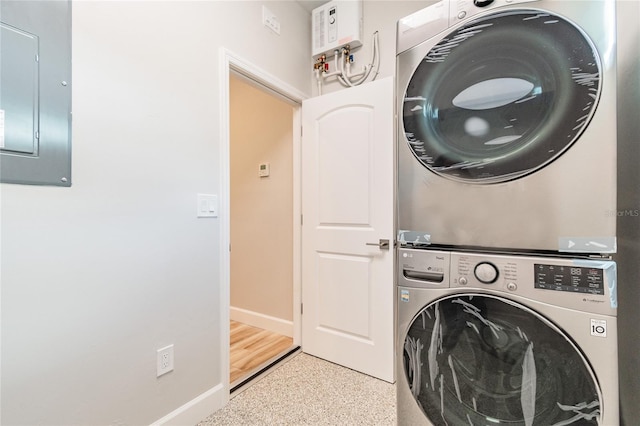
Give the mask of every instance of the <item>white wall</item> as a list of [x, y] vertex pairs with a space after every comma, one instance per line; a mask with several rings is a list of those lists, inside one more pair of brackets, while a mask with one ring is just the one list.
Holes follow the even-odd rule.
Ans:
[[[310, 16], [295, 3], [283, 0], [266, 2], [282, 23], [282, 36], [277, 36], [261, 25], [262, 2], [229, 1], [185, 2], [87, 2], [73, 2], [73, 185], [71, 189], [1, 184], [1, 339], [2, 382], [0, 423], [8, 425], [33, 424], [147, 425], [222, 383], [220, 333], [227, 324], [220, 324], [219, 219], [196, 219], [196, 193], [220, 193], [218, 57], [222, 45], [303, 92], [310, 92]], [[156, 349], [171, 343], [175, 344], [175, 371], [156, 379]]]
[[[395, 75], [396, 45], [396, 25], [398, 20], [432, 4], [436, 3], [436, 0], [399, 0], [395, 1], [381, 0], [364, 0], [363, 7], [363, 46], [354, 52], [356, 61], [353, 66], [353, 70], [359, 70], [365, 65], [369, 64], [372, 56], [372, 36], [375, 31], [379, 31], [380, 63], [380, 71], [377, 78], [382, 78]], [[324, 80], [322, 94], [345, 89], [334, 77]], [[318, 94], [317, 85], [314, 77], [313, 82], [313, 96]], [[330, 71], [334, 71], [334, 65], [333, 58], [330, 58]]]
[[[196, 219], [196, 193], [220, 193], [218, 50], [223, 46], [303, 92], [311, 93], [310, 16], [292, 1], [100, 2], [82, 0], [73, 2], [73, 185], [70, 189], [0, 184], [1, 268], [1, 424], [103, 424], [136, 425], [149, 423], [222, 384], [220, 335], [226, 324], [220, 324], [220, 256], [218, 219]], [[425, 6], [431, 1], [366, 1], [364, 7], [365, 45], [357, 55], [358, 66], [369, 61], [371, 32], [380, 30], [382, 61], [380, 77], [392, 75], [395, 67], [395, 23], [397, 19]], [[157, 380], [155, 372], [156, 349], [171, 343], [175, 344], [175, 371]], [[279, 37], [261, 25], [262, 4], [267, 4], [281, 22], [282, 33]], [[335, 82], [327, 91], [341, 89]]]
[[[294, 109], [292, 105], [249, 84], [235, 76], [230, 79], [230, 104], [231, 130], [230, 134], [231, 192], [231, 318], [290, 336], [293, 332], [293, 130]], [[258, 165], [265, 162], [270, 163], [270, 176], [258, 177]]]

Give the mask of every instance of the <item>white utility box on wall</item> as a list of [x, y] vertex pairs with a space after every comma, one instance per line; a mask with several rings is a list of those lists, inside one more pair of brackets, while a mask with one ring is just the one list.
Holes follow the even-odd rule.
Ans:
[[362, 0], [340, 0], [329, 2], [313, 10], [312, 15], [312, 50], [313, 58], [316, 59], [324, 53], [328, 57], [333, 56], [335, 50], [343, 47], [349, 45], [352, 50], [362, 45], [362, 16], [363, 4]]

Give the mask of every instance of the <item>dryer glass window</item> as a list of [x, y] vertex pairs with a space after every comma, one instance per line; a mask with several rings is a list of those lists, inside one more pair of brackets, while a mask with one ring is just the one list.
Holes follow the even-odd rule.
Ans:
[[404, 341], [403, 369], [415, 400], [430, 421], [435, 425], [476, 425], [503, 424], [529, 426], [572, 425], [597, 425], [600, 418], [600, 398], [593, 373], [580, 351], [562, 331], [541, 316], [527, 308], [506, 299], [484, 295], [457, 295], [447, 297], [425, 307], [413, 320]]
[[579, 137], [588, 124], [595, 110], [599, 96], [601, 67], [599, 58], [594, 46], [578, 28], [566, 20], [553, 14], [526, 9], [492, 14], [472, 21], [448, 34], [429, 51], [414, 72], [405, 92], [403, 118], [405, 135], [410, 148], [417, 159], [430, 170], [449, 178], [475, 183], [490, 183], [510, 180], [524, 176], [548, 164], [567, 150]]

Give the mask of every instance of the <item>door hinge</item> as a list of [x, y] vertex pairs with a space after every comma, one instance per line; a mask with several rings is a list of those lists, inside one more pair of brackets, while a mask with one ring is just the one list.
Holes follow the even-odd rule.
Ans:
[[302, 227], [303, 224], [303, 216], [301, 213], [301, 222], [300, 223]]
[[301, 311], [300, 312], [302, 316], [303, 313], [303, 305], [301, 302]]
[[231, 245], [230, 243], [228, 248], [229, 252], [231, 252]]

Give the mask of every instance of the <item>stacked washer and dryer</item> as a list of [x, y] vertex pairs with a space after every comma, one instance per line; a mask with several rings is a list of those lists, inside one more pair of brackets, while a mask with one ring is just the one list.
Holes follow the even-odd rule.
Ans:
[[397, 73], [398, 149], [397, 155], [398, 285], [397, 403], [399, 425], [618, 425], [619, 419], [618, 394], [616, 264], [610, 258], [616, 250], [616, 64], [615, 1], [492, 0], [443, 0], [399, 21], [397, 40]]

